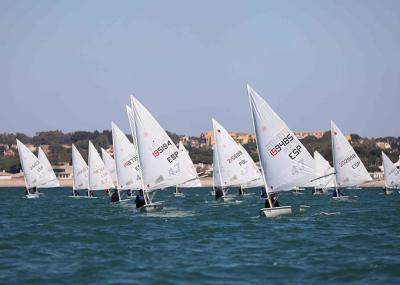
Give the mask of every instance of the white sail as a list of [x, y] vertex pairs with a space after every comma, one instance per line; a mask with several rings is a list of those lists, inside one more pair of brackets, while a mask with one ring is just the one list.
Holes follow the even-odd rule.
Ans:
[[39, 146], [38, 151], [38, 158], [46, 169], [47, 169], [48, 175], [48, 181], [45, 186], [41, 186], [41, 188], [45, 188], [60, 187], [60, 184], [49, 161], [47, 157], [41, 148]]
[[21, 164], [24, 175], [26, 186], [29, 189], [34, 187], [38, 187], [42, 188], [49, 182], [49, 178], [48, 171], [37, 157], [21, 142], [17, 138], [17, 146], [19, 154]]
[[331, 134], [332, 140], [333, 162], [334, 169], [335, 169], [337, 185], [340, 187], [348, 187], [357, 186], [365, 182], [372, 180], [368, 172], [360, 159], [354, 150], [343, 134], [333, 121], [331, 121]]
[[218, 155], [218, 150], [215, 144], [214, 143], [213, 150], [213, 162], [212, 166], [213, 170], [213, 186], [216, 187], [222, 187], [223, 185], [220, 170], [219, 160]]
[[383, 162], [384, 174], [385, 186], [388, 188], [398, 188], [400, 185], [400, 171], [394, 164], [387, 156], [382, 150], [382, 158]]
[[190, 169], [192, 175], [192, 179], [178, 186], [181, 187], [189, 188], [196, 187], [202, 187], [202, 185], [197, 173], [196, 169], [191, 158], [190, 157], [188, 152], [181, 141], [180, 140], [178, 148], [180, 153], [180, 158], [181, 162], [185, 168]]
[[330, 166], [329, 162], [317, 151], [315, 151], [314, 154], [315, 167], [316, 179], [314, 182], [314, 186], [321, 189], [326, 188], [330, 188], [335, 187], [335, 181], [334, 168]]
[[217, 151], [216, 159], [218, 160], [220, 175], [222, 182], [222, 186], [226, 187], [233, 186], [239, 186], [250, 182], [259, 179], [260, 175], [254, 162], [242, 146], [235, 142], [233, 138], [229, 134], [215, 119], [212, 119], [214, 140], [215, 142], [215, 147]]
[[73, 190], [77, 190], [88, 189], [89, 187], [89, 171], [88, 166], [82, 156], [78, 150], [75, 146], [76, 145], [72, 145], [72, 156], [73, 178]]
[[114, 186], [111, 175], [106, 167], [99, 154], [93, 145], [91, 141], [89, 141], [89, 152], [88, 156], [89, 172], [89, 190], [103, 190], [107, 189], [114, 188]]
[[145, 107], [135, 98], [131, 96], [133, 116], [131, 124], [134, 128], [135, 132], [133, 135], [136, 139], [140, 165], [142, 172], [142, 177], [144, 190], [151, 190], [164, 188], [181, 184], [192, 179], [191, 169], [186, 167], [181, 163], [178, 149], [162, 127], [159, 124]]
[[111, 157], [111, 156], [105, 149], [101, 148], [102, 158], [105, 165], [110, 174], [114, 185], [117, 185], [117, 179], [116, 164], [114, 158]]
[[112, 132], [114, 152], [118, 184], [117, 188], [120, 190], [136, 190], [141, 189], [142, 185], [141, 186], [140, 168], [136, 149], [123, 132], [116, 124], [112, 123]]
[[314, 168], [314, 161], [311, 155], [298, 139], [282, 120], [262, 98], [249, 86], [247, 85], [255, 130], [258, 150], [263, 174], [266, 181], [274, 192], [281, 191], [287, 191], [298, 185], [304, 185], [311, 181], [315, 177]]

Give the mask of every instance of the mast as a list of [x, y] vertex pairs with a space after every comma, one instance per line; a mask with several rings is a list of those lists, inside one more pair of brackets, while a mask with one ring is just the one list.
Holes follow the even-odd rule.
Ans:
[[[142, 172], [141, 161], [137, 143], [137, 134], [136, 125], [134, 120], [134, 116], [133, 112], [135, 111], [134, 108], [133, 104], [131, 104], [132, 109], [128, 106], [126, 106], [127, 111], [130, 125], [133, 138], [134, 146], [136, 149], [137, 154], [138, 158], [138, 162], [140, 170], [140, 174], [142, 189], [145, 202], [146, 205], [149, 204], [147, 200], [148, 199], [150, 200], [145, 189]], [[131, 94], [131, 102], [133, 96]]]

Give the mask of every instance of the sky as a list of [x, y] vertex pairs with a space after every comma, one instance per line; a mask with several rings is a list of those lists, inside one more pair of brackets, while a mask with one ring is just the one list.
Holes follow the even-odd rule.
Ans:
[[212, 128], [211, 118], [215, 118], [229, 131], [251, 132], [253, 128], [246, 87], [249, 83], [271, 106], [293, 131], [328, 130], [333, 119], [344, 133], [356, 133], [367, 137], [400, 136], [400, 1], [168, 1], [32, 1], [0, 0], [0, 132], [21, 132], [33, 134], [39, 131], [54, 130], [70, 131], [111, 129], [112, 120], [128, 133], [129, 127], [125, 108], [131, 94], [135, 95], [148, 109], [165, 129], [180, 134], [197, 135]]

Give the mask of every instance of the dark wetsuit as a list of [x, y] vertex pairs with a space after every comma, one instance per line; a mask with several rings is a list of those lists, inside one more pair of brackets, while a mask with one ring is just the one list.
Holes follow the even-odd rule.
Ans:
[[267, 193], [265, 188], [263, 187], [261, 190], [261, 198], [267, 198]]
[[137, 195], [135, 199], [136, 208], [140, 208], [146, 204], [145, 201], [145, 200], [144, 196], [140, 195]]
[[221, 197], [224, 196], [223, 192], [221, 188], [216, 188], [215, 191], [215, 200], [217, 200]]
[[343, 195], [339, 189], [338, 189], [334, 191], [333, 192], [333, 197], [339, 197], [343, 196]]
[[119, 196], [117, 191], [116, 191], [112, 194], [111, 198], [111, 202], [113, 202], [114, 203], [119, 201]]

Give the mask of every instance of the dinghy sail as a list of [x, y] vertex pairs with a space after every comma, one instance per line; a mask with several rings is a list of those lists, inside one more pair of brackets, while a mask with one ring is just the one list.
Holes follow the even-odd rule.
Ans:
[[319, 194], [325, 192], [330, 188], [334, 188], [335, 186], [335, 181], [334, 168], [330, 166], [329, 162], [317, 151], [314, 152], [315, 171], [316, 177], [317, 177], [314, 182], [314, 194]]
[[369, 174], [364, 165], [350, 144], [341, 131], [332, 120], [331, 122], [331, 136], [332, 140], [333, 162], [333, 166], [335, 171], [336, 187], [333, 198], [337, 200], [346, 200], [350, 197], [346, 196], [343, 196], [340, 191], [340, 188], [345, 187], [353, 187], [372, 180]]
[[47, 171], [48, 173], [48, 179], [49, 179], [45, 186], [40, 187], [43, 188], [47, 188], [60, 187], [60, 184], [49, 161], [46, 155], [43, 150], [39, 147], [38, 150], [38, 158], [41, 162]]
[[180, 141], [178, 147], [179, 152], [180, 154], [180, 158], [181, 162], [185, 168], [190, 169], [190, 171], [192, 175], [192, 179], [182, 184], [178, 185], [176, 189], [181, 188], [189, 188], [202, 187], [202, 185], [195, 167], [192, 160], [189, 155], [189, 153], [184, 146], [182, 142], [183, 141]]
[[215, 141], [214, 150], [214, 157], [215, 161], [213, 161], [214, 165], [218, 165], [218, 170], [220, 181], [215, 187], [222, 187], [222, 192], [223, 196], [217, 197], [219, 195], [216, 190], [216, 199], [218, 199], [226, 197], [228, 187], [235, 187], [244, 185], [260, 178], [260, 175], [256, 166], [248, 154], [240, 144], [236, 143], [234, 139], [229, 134], [225, 128], [214, 119], [212, 119], [214, 140]]
[[112, 131], [114, 154], [116, 167], [117, 179], [117, 189], [120, 201], [121, 200], [120, 191], [126, 190], [128, 191], [137, 190], [141, 189], [141, 184], [140, 167], [139, 165], [137, 151], [134, 145], [129, 140], [124, 133], [116, 124], [112, 122]]
[[89, 180], [88, 197], [92, 197], [93, 193], [92, 191], [101, 190], [105, 190], [114, 188], [114, 186], [111, 175], [106, 167], [99, 154], [95, 148], [91, 141], [89, 141], [89, 152], [88, 156], [89, 176]]
[[[294, 187], [298, 185], [304, 185], [311, 181], [315, 176], [314, 165], [314, 161], [311, 155], [285, 123], [272, 109], [263, 98], [262, 98], [248, 85], [248, 92], [256, 137], [256, 141], [264, 180], [264, 184], [267, 190], [268, 200], [266, 204], [270, 208], [264, 208], [260, 210], [260, 214], [267, 217], [272, 217], [285, 214], [293, 214], [297, 209], [291, 206], [281, 207], [274, 207], [270, 192], [290, 191]], [[267, 188], [266, 181], [271, 188]], [[302, 207], [298, 210], [303, 210], [306, 208]]]
[[89, 188], [89, 170], [88, 166], [80, 153], [76, 147], [72, 143], [72, 156], [73, 178], [73, 191], [72, 196], [75, 197], [80, 196], [79, 191], [80, 190], [84, 190]]
[[110, 174], [114, 185], [117, 185], [117, 181], [116, 164], [114, 158], [103, 148], [101, 148], [102, 158], [105, 165]]
[[133, 115], [128, 112], [128, 116], [134, 129], [133, 137], [135, 137], [141, 171], [142, 185], [144, 191], [146, 195], [145, 200], [146, 204], [143, 211], [146, 211], [151, 208], [155, 209], [154, 205], [148, 193], [152, 191], [181, 184], [193, 179], [193, 175], [191, 169], [181, 162], [179, 150], [164, 130], [146, 108], [135, 98], [131, 95], [132, 110]]
[[[387, 189], [395, 189], [400, 187], [400, 171], [384, 152], [382, 150], [382, 156], [384, 172], [384, 176], [386, 192], [390, 191]], [[389, 193], [384, 193], [387, 194]]]
[[26, 197], [30, 199], [35, 198], [39, 198], [38, 188], [45, 187], [47, 183], [51, 180], [47, 170], [39, 159], [21, 142], [17, 139], [16, 141], [21, 164], [24, 176], [26, 187]]

